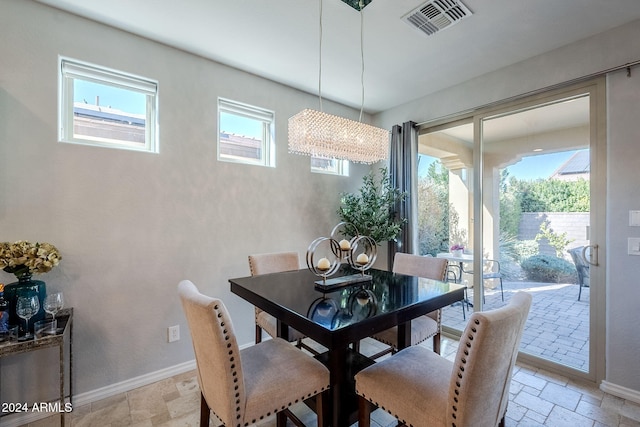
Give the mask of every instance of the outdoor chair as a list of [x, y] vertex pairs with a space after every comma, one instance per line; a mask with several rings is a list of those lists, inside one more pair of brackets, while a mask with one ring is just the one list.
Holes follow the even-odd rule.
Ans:
[[585, 246], [581, 246], [568, 250], [576, 267], [578, 279], [579, 289], [578, 301], [580, 301], [582, 288], [590, 286], [590, 273], [589, 264], [585, 258]]
[[[496, 260], [490, 259], [485, 259], [483, 262], [483, 271], [482, 275], [483, 283], [488, 280], [494, 279], [499, 280], [502, 301], [504, 301], [503, 282], [500, 263]], [[473, 270], [466, 270], [462, 267], [460, 272], [473, 275], [474, 274]], [[485, 296], [483, 291], [483, 302], [486, 302]], [[468, 301], [466, 294], [466, 288], [465, 291], [465, 301]]]

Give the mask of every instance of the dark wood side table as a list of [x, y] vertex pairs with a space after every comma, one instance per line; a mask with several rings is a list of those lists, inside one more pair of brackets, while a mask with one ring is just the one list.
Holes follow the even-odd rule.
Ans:
[[[58, 328], [63, 330], [59, 334], [22, 342], [16, 341], [0, 343], [0, 358], [57, 346], [59, 350], [59, 372], [60, 390], [59, 399], [53, 400], [47, 403], [60, 402], [59, 410], [61, 419], [61, 426], [64, 427], [65, 423], [65, 401], [67, 397], [72, 405], [73, 392], [73, 379], [72, 375], [73, 369], [73, 336], [72, 332], [73, 326], [73, 308], [64, 308], [56, 316], [58, 323]], [[66, 374], [65, 363], [65, 341], [68, 341], [69, 352], [68, 356], [69, 362], [69, 393], [65, 395], [65, 378]], [[0, 418], [12, 414], [11, 412], [8, 413], [0, 413]], [[2, 371], [2, 365], [0, 360], [0, 376]], [[2, 402], [1, 395], [0, 402]]]

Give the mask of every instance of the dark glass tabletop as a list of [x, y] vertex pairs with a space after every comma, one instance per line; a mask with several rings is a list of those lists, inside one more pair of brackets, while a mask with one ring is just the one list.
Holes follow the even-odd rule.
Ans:
[[[371, 281], [325, 289], [315, 283], [321, 279], [307, 269], [293, 271], [230, 279], [232, 292], [278, 319], [278, 335], [286, 338], [290, 326], [328, 349], [326, 353], [315, 356], [328, 367], [330, 374], [330, 423], [333, 427], [350, 425], [356, 420], [357, 404], [353, 377], [360, 370], [375, 362], [350, 349], [349, 345], [393, 326], [398, 326], [398, 347], [403, 348], [410, 344], [410, 324], [412, 319], [464, 299], [464, 287], [457, 284], [398, 274], [380, 270], [369, 270]], [[345, 265], [332, 279], [341, 276], [350, 276], [358, 272]]]
[[[461, 289], [460, 285], [373, 269], [368, 271], [372, 280], [326, 290], [315, 283], [321, 279], [307, 269], [255, 276], [230, 280], [234, 292], [271, 313], [270, 306], [277, 311], [274, 315], [282, 320], [294, 316], [304, 318], [329, 331], [336, 331], [367, 320], [381, 319], [406, 312], [406, 321], [417, 316], [411, 314], [413, 310], [418, 309], [426, 313], [431, 302], [435, 302], [438, 298]], [[358, 272], [344, 265], [333, 278]], [[443, 304], [435, 304], [433, 309], [441, 308]]]

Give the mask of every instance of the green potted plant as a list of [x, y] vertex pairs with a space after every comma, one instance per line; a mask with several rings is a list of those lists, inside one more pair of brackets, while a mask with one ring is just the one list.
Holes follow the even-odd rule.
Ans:
[[[396, 214], [397, 204], [405, 199], [409, 193], [401, 191], [392, 185], [386, 168], [381, 168], [378, 174], [373, 171], [363, 177], [363, 184], [358, 193], [343, 193], [341, 199], [341, 205], [338, 211], [341, 221], [349, 223], [356, 227], [358, 234], [369, 236], [379, 244], [385, 241], [396, 240], [401, 230], [403, 224], [407, 222], [407, 218], [398, 218]], [[356, 230], [347, 225], [344, 230], [351, 236], [356, 235]]]

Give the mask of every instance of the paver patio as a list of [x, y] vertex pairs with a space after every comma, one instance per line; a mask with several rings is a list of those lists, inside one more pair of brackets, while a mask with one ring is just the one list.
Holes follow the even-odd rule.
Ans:
[[[578, 299], [578, 284], [566, 284], [523, 282], [508, 282], [504, 281], [504, 302], [502, 302], [499, 287], [485, 290], [485, 310], [499, 307], [507, 303], [513, 294], [518, 291], [530, 292], [533, 296], [533, 304], [525, 328], [521, 344], [521, 350], [526, 353], [537, 356], [584, 371], [588, 371], [589, 357], [589, 309], [590, 295], [589, 288], [583, 288], [580, 302]], [[462, 330], [466, 324], [459, 304], [443, 309], [443, 325]], [[468, 289], [469, 300], [473, 300], [473, 289]], [[470, 306], [468, 314], [474, 309]]]

